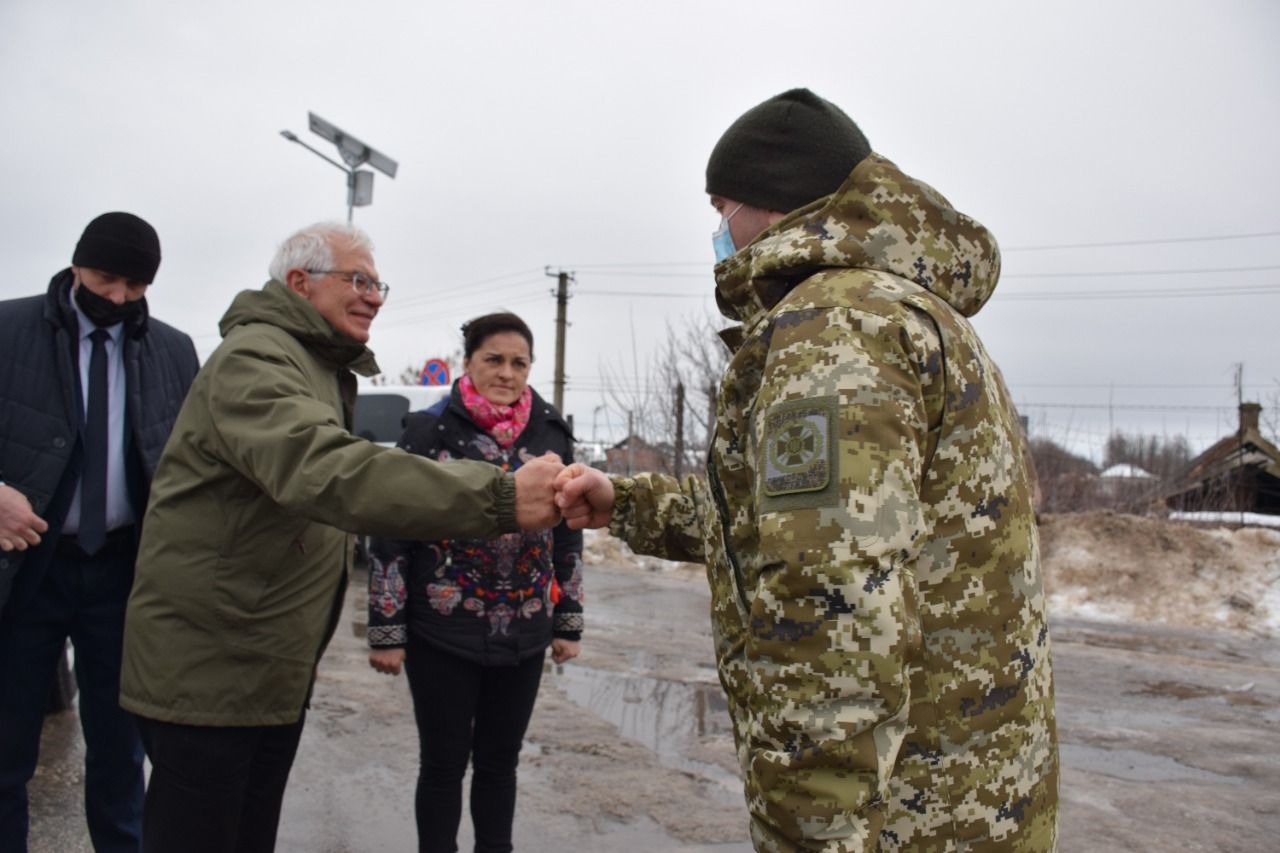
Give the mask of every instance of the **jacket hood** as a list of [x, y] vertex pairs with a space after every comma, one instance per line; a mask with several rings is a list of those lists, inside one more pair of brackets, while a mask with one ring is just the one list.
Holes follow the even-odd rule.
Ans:
[[876, 270], [911, 280], [948, 302], [956, 311], [967, 317], [976, 314], [991, 296], [1000, 275], [1000, 253], [994, 237], [982, 224], [958, 211], [934, 188], [901, 172], [894, 163], [874, 153], [858, 164], [836, 192], [794, 211], [762, 233], [752, 243], [716, 267], [717, 299], [722, 313], [749, 326], [803, 279], [822, 269], [842, 268]]
[[372, 376], [380, 372], [373, 353], [365, 345], [337, 332], [309, 302], [291, 291], [279, 281], [271, 280], [260, 290], [240, 291], [220, 321], [219, 328], [223, 338], [236, 326], [258, 323], [266, 323], [284, 330], [326, 360], [364, 376]]

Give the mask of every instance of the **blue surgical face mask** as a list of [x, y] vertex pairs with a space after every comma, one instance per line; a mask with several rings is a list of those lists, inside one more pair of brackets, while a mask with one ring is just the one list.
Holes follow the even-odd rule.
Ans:
[[744, 203], [740, 203], [734, 210], [727, 215], [723, 215], [719, 228], [714, 232], [712, 237], [716, 263], [718, 264], [735, 254], [737, 250], [730, 232], [729, 223], [733, 216], [742, 208]]

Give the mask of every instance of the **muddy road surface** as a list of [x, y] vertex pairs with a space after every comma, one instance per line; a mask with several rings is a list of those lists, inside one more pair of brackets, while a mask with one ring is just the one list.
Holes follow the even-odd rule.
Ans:
[[[562, 667], [548, 666], [521, 762], [515, 845], [521, 853], [668, 851], [750, 851], [725, 708], [711, 661], [705, 585], [696, 573], [590, 566], [587, 579], [587, 628], [581, 658]], [[1060, 850], [1075, 853], [1110, 851], [1273, 851], [1280, 836], [1280, 642], [1245, 634], [1149, 627], [1055, 618], [1053, 636], [1063, 766]], [[362, 632], [364, 596], [357, 578], [348, 599], [348, 617], [325, 658], [284, 806], [278, 850], [324, 853], [415, 850], [412, 806], [417, 743], [406, 680], [381, 676], [367, 667]], [[42, 765], [31, 788], [33, 853], [89, 851], [80, 793], [82, 752], [74, 711], [49, 718], [42, 746]], [[465, 813], [459, 849], [471, 850], [471, 833]]]

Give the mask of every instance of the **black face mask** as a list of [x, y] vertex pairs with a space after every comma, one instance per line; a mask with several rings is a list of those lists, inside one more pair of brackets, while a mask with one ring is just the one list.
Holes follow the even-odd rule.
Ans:
[[119, 305], [91, 291], [81, 283], [73, 292], [76, 304], [97, 327], [104, 328], [123, 322], [129, 322], [141, 315], [144, 300], [127, 301]]

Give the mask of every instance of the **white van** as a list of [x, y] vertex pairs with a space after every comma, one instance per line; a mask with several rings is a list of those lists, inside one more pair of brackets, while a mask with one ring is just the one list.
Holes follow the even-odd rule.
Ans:
[[405, 414], [426, 409], [441, 399], [450, 396], [451, 386], [370, 385], [359, 387], [354, 413], [352, 433], [385, 446], [393, 446], [399, 439], [403, 430]]

